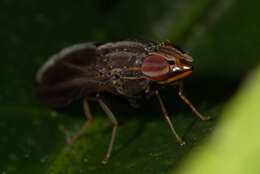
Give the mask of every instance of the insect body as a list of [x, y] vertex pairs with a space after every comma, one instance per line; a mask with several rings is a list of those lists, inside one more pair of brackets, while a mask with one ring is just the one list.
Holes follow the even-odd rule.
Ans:
[[102, 99], [102, 94], [109, 93], [126, 97], [133, 105], [135, 100], [141, 96], [154, 94], [158, 98], [163, 114], [168, 122], [170, 127], [180, 144], [185, 144], [177, 134], [170, 120], [158, 91], [162, 87], [166, 85], [175, 83], [179, 85], [179, 95], [191, 108], [197, 116], [204, 120], [208, 120], [208, 117], [202, 116], [182, 93], [182, 86], [180, 81], [192, 73], [193, 67], [189, 64], [192, 62], [192, 58], [174, 45], [169, 43], [163, 43], [157, 44], [150, 42], [135, 40], [128, 41], [122, 41], [100, 45], [99, 46], [92, 43], [86, 43], [74, 45], [64, 49], [50, 58], [39, 70], [36, 77], [36, 92], [41, 102], [46, 105], [53, 108], [63, 107], [76, 100], [83, 98], [83, 106], [87, 121], [80, 131], [73, 137], [70, 143], [75, 141], [89, 124], [92, 118], [87, 100], [91, 98], [95, 98], [111, 120], [114, 126], [111, 139], [106, 157], [103, 161], [104, 164], [109, 160], [116, 133], [118, 123], [114, 115]]

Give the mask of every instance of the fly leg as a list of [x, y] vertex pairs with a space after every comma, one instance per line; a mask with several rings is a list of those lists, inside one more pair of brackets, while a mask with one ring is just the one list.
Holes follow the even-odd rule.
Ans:
[[201, 120], [208, 120], [211, 118], [207, 116], [204, 116], [197, 111], [197, 110], [192, 104], [183, 94], [183, 85], [181, 84], [179, 84], [179, 90], [178, 94], [180, 97], [191, 109]]
[[157, 89], [155, 92], [155, 93], [159, 101], [163, 114], [167, 121], [173, 133], [177, 139], [179, 141], [180, 145], [184, 145], [185, 143], [179, 136], [175, 130], [175, 129], [169, 117], [163, 102]]
[[101, 162], [104, 164], [106, 164], [110, 158], [111, 153], [113, 146], [115, 138], [118, 125], [118, 123], [114, 115], [108, 107], [103, 101], [100, 97], [101, 96], [97, 95], [97, 99], [100, 105], [107, 115], [108, 117], [112, 122], [114, 127], [113, 128], [112, 134], [109, 145], [106, 156], [105, 157], [103, 161]]
[[77, 138], [81, 136], [81, 135], [92, 121], [92, 117], [93, 118], [91, 113], [90, 110], [89, 105], [86, 99], [83, 100], [83, 105], [84, 113], [86, 117], [86, 121], [79, 131], [70, 139], [68, 140], [68, 144], [71, 145], [74, 143]]

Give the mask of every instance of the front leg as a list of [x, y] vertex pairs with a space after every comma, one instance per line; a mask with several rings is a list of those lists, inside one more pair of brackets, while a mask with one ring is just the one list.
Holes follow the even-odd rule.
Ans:
[[197, 110], [192, 104], [183, 94], [183, 86], [181, 82], [179, 85], [179, 90], [178, 94], [180, 97], [192, 110], [201, 120], [208, 120], [211, 118], [207, 116], [204, 116], [197, 111]]

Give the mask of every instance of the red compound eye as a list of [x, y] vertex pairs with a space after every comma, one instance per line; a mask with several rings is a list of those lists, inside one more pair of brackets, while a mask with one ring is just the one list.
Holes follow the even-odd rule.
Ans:
[[156, 55], [152, 55], [147, 57], [143, 60], [141, 67], [141, 71], [144, 75], [153, 80], [159, 81], [167, 79], [168, 76], [169, 78], [170, 72], [170, 67], [166, 60], [162, 57]]

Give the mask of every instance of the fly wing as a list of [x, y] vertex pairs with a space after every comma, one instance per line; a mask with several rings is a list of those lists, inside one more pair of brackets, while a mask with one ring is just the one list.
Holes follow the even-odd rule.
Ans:
[[85, 96], [95, 93], [99, 85], [99, 72], [95, 69], [97, 58], [96, 46], [92, 43], [84, 43], [82, 44], [77, 44], [66, 48], [61, 51], [57, 54], [53, 55], [40, 69], [37, 74], [36, 79], [36, 90], [37, 96], [41, 102], [47, 106], [55, 108], [65, 106], [69, 104], [73, 101]]

